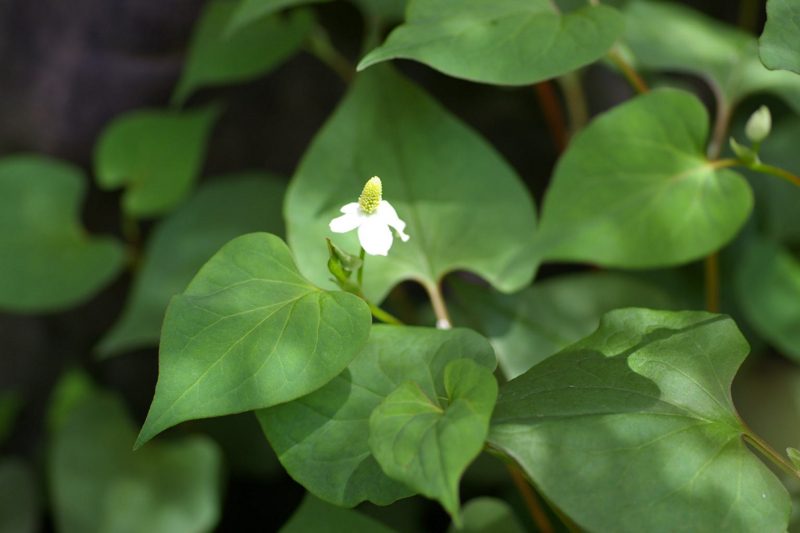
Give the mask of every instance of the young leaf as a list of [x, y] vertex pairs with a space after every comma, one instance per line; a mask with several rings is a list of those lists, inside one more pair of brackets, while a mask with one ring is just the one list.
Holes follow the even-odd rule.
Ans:
[[108, 284], [120, 271], [124, 264], [124, 249], [117, 239], [109, 237], [97, 237], [89, 235], [80, 223], [80, 210], [85, 195], [86, 179], [79, 169], [69, 164], [39, 156], [19, 155], [0, 159], [0, 227], [7, 228], [0, 240], [0, 308], [18, 313], [45, 313], [65, 309], [82, 303]]
[[407, 486], [386, 476], [374, 458], [368, 444], [370, 414], [402, 381], [412, 380], [431, 398], [445, 397], [444, 370], [450, 362], [459, 359], [470, 359], [490, 371], [495, 369], [496, 361], [491, 345], [477, 333], [466, 329], [439, 330], [428, 328], [375, 325], [365, 347], [345, 370], [320, 390], [294, 401], [256, 412], [264, 432], [290, 475], [314, 494], [337, 505], [350, 507], [367, 500], [381, 506], [414, 494]]
[[767, 20], [759, 42], [761, 60], [766, 67], [773, 70], [778, 69], [788, 70], [800, 74], [800, 5], [794, 0], [767, 0]]
[[623, 33], [625, 25], [622, 15], [615, 9], [601, 5], [590, 5], [563, 15], [550, 0], [469, 0], [458, 2], [447, 0], [412, 1], [406, 12], [406, 22], [394, 30], [383, 45], [367, 54], [358, 65], [359, 71], [379, 62], [397, 58], [407, 58], [422, 62], [449, 75], [474, 81], [505, 85], [527, 85], [558, 76], [593, 62], [603, 56]]
[[20, 460], [5, 458], [0, 461], [0, 533], [35, 533], [40, 530], [40, 505], [37, 484], [30, 467]]
[[440, 501], [458, 526], [461, 522], [459, 492], [460, 479], [467, 467], [478, 455], [483, 447], [489, 428], [489, 420], [498, 395], [497, 381], [490, 370], [469, 359], [457, 359], [446, 365], [444, 373], [445, 397], [428, 396], [418, 384], [411, 380], [404, 381], [373, 410], [369, 422], [369, 445], [376, 460], [387, 475], [401, 481], [422, 494]]
[[95, 392], [70, 411], [66, 420], [53, 434], [49, 465], [50, 490], [57, 529], [62, 533], [98, 533], [110, 531], [139, 531], [151, 533], [211, 532], [219, 518], [221, 503], [221, 455], [216, 445], [205, 437], [195, 436], [168, 443], [156, 443], [136, 453], [130, 450], [136, 434], [133, 423], [119, 398], [104, 392]]
[[295, 11], [286, 19], [278, 17], [258, 17], [239, 31], [229, 33], [228, 28], [240, 11], [246, 8], [245, 4], [221, 0], [213, 0], [207, 4], [194, 33], [186, 63], [179, 82], [172, 96], [172, 104], [183, 105], [199, 87], [243, 82], [269, 72], [298, 51], [305, 41], [315, 22], [311, 12], [304, 10]]
[[393, 533], [394, 530], [375, 520], [363, 514], [353, 510], [343, 509], [320, 500], [307, 493], [301, 504], [286, 524], [280, 529], [279, 533], [310, 533], [315, 532], [336, 533]]
[[790, 512], [789, 494], [780, 482], [742, 440], [749, 432], [736, 413], [730, 395], [730, 385], [749, 348], [731, 318], [702, 312], [671, 312], [629, 309], [606, 314], [597, 332], [548, 359], [501, 388], [488, 443], [517, 462], [552, 502], [588, 531], [647, 532], [676, 531], [785, 532]]
[[461, 301], [478, 325], [478, 329], [490, 339], [497, 353], [499, 365], [507, 379], [513, 379], [551, 355], [586, 336], [596, 329], [603, 314], [614, 309], [629, 307], [644, 307], [656, 309], [678, 309], [677, 304], [668, 294], [653, 284], [623, 274], [594, 272], [565, 275], [535, 283], [532, 287], [511, 295], [504, 295], [490, 289], [461, 282], [454, 285]]
[[752, 192], [745, 179], [733, 171], [717, 168], [703, 155], [709, 120], [705, 108], [697, 98], [683, 91], [661, 89], [638, 97], [598, 117], [574, 139], [559, 163], [544, 202], [541, 225], [537, 238], [540, 255], [549, 260], [592, 262], [606, 266], [633, 268], [650, 268], [682, 264], [702, 257], [720, 248], [735, 236], [747, 219], [753, 206]]
[[787, 454], [796, 468], [800, 469], [800, 451], [794, 448], [787, 448]]
[[459, 528], [453, 523], [448, 529], [448, 533], [525, 533], [526, 529], [515, 515], [513, 509], [504, 500], [487, 497], [479, 497], [471, 500], [463, 507], [462, 514], [463, 527]]
[[[529, 255], [531, 236], [535, 227], [534, 202], [513, 170], [486, 141], [442, 108], [424, 92], [385, 66], [360, 74], [347, 97], [311, 145], [289, 187], [285, 208], [289, 241], [304, 275], [319, 286], [332, 286], [326, 266], [328, 255], [323, 239], [334, 235], [328, 227], [343, 205], [356, 201], [367, 179], [377, 175], [383, 180], [383, 195], [407, 224], [408, 243], [396, 240], [387, 257], [370, 256], [365, 260], [365, 293], [372, 301], [380, 301], [395, 284], [411, 278], [430, 286], [451, 270], [462, 269], [476, 272], [502, 290], [511, 292], [530, 282], [536, 264]], [[361, 248], [356, 233], [336, 234], [335, 242], [347, 251]]]
[[110, 124], [103, 132], [98, 142], [94, 158], [95, 175], [98, 186], [106, 190], [112, 190], [124, 187], [125, 191], [122, 202], [123, 210], [130, 216], [136, 218], [152, 217], [165, 214], [177, 207], [191, 191], [203, 163], [207, 141], [220, 109], [213, 105], [201, 109], [178, 112], [161, 110], [139, 110], [123, 115]]
[[321, 387], [340, 373], [362, 348], [369, 335], [372, 315], [363, 300], [349, 293], [322, 291], [305, 280], [298, 271], [288, 248], [279, 237], [264, 233], [254, 233], [237, 238], [225, 245], [200, 271], [183, 294], [173, 297], [166, 314], [160, 346], [159, 377], [153, 402], [136, 444], [138, 448], [161, 431], [186, 420], [230, 414], [264, 408], [296, 399]]
[[148, 240], [142, 263], [121, 316], [97, 347], [97, 353], [104, 358], [130, 350], [158, 344], [165, 312], [172, 296], [183, 291], [204, 263], [229, 240], [249, 232], [266, 231], [281, 235], [283, 231], [281, 208], [284, 192], [283, 182], [274, 176], [252, 173], [226, 176], [204, 184], [170, 217], [157, 225]]

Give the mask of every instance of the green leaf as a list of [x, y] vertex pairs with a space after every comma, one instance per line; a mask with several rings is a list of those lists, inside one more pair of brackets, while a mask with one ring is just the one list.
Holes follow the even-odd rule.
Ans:
[[767, 0], [767, 20], [759, 42], [761, 60], [766, 67], [773, 70], [777, 69], [788, 70], [800, 74], [800, 6], [794, 0]]
[[47, 426], [49, 431], [55, 431], [61, 428], [66, 422], [74, 409], [89, 397], [98, 392], [98, 389], [87, 373], [80, 369], [72, 368], [63, 373], [52, 392], [47, 415]]
[[170, 217], [157, 225], [148, 239], [142, 263], [121, 316], [97, 347], [97, 353], [105, 357], [158, 343], [165, 312], [172, 296], [183, 291], [200, 268], [228, 241], [243, 234], [258, 231], [267, 231], [277, 234], [283, 234], [281, 208], [284, 192], [284, 183], [275, 176], [249, 173], [222, 177], [204, 184]]
[[637, 0], [629, 3], [626, 13], [627, 28], [625, 39], [633, 52], [640, 67], [647, 69], [662, 70], [691, 73], [709, 82], [720, 94], [730, 109], [747, 96], [765, 91], [779, 96], [800, 113], [800, 78], [790, 72], [768, 71], [758, 58], [758, 45], [755, 37], [739, 29], [716, 20], [690, 8], [676, 3], [645, 0]]
[[670, 89], [660, 89], [638, 97], [598, 117], [574, 139], [559, 163], [544, 202], [541, 224], [537, 240], [540, 255], [549, 260], [593, 262], [604, 266], [643, 268], [677, 265], [703, 257], [720, 248], [734, 237], [747, 220], [753, 205], [752, 193], [745, 179], [730, 170], [717, 168], [703, 155], [709, 123], [707, 113], [700, 100], [688, 93]]
[[0, 159], [0, 227], [7, 228], [0, 241], [0, 308], [17, 313], [46, 313], [66, 309], [83, 303], [113, 280], [120, 272], [124, 264], [125, 250], [116, 238], [90, 236], [80, 222], [80, 211], [86, 192], [86, 178], [78, 168], [66, 163], [40, 156], [18, 155]]
[[552, 502], [588, 531], [647, 532], [678, 531], [785, 532], [791, 508], [787, 491], [761, 460], [752, 453], [742, 439], [749, 432], [736, 413], [730, 397], [730, 383], [750, 348], [730, 318], [703, 312], [671, 312], [631, 309], [607, 313], [595, 333], [531, 369], [503, 387], [493, 416], [489, 444], [515, 460]]
[[439, 330], [428, 328], [375, 325], [365, 347], [347, 368], [322, 389], [292, 402], [256, 412], [264, 431], [283, 465], [292, 477], [317, 496], [340, 506], [352, 506], [367, 500], [382, 506], [413, 494], [408, 487], [386, 476], [374, 458], [368, 444], [370, 413], [404, 380], [414, 380], [429, 397], [445, 396], [444, 370], [448, 363], [457, 359], [470, 359], [491, 371], [496, 367], [496, 360], [490, 344], [480, 335], [468, 329]]
[[241, 3], [222, 0], [214, 0], [208, 3], [195, 29], [185, 66], [172, 98], [173, 104], [183, 105], [194, 92], [201, 87], [243, 82], [265, 74], [275, 68], [298, 51], [303, 45], [315, 22], [311, 11], [301, 10], [293, 12], [288, 18], [259, 16], [252, 19], [248, 18], [246, 26], [240, 26], [237, 31], [228, 31], [229, 26], [235, 27], [236, 21], [242, 11], [249, 9], [248, 2]]
[[125, 188], [122, 204], [124, 212], [134, 218], [154, 217], [168, 213], [180, 204], [190, 193], [201, 170], [207, 143], [213, 125], [220, 111], [217, 106], [208, 106], [197, 110], [178, 111], [170, 110], [138, 110], [120, 116], [104, 130], [98, 142], [94, 159], [94, 166], [97, 183], [102, 189], [111, 190]]
[[337, 533], [392, 533], [396, 531], [359, 512], [335, 506], [320, 500], [307, 493], [301, 504], [286, 524], [281, 528], [279, 533], [307, 533], [316, 532]]
[[279, 237], [264, 233], [253, 233], [235, 239], [224, 246], [200, 271], [183, 294], [173, 298], [166, 313], [160, 347], [159, 376], [155, 397], [136, 444], [138, 448], [161, 431], [186, 420], [230, 414], [264, 408], [289, 401], [313, 392], [342, 372], [363, 346], [370, 334], [371, 312], [363, 300], [349, 293], [323, 291], [312, 285], [299, 274], [288, 248]]
[[40, 506], [38, 490], [34, 474], [28, 466], [19, 459], [0, 459], [0, 533], [34, 533], [40, 530], [39, 518]]
[[483, 447], [489, 428], [489, 422], [498, 394], [498, 386], [492, 371], [470, 359], [456, 359], [447, 364], [444, 373], [445, 397], [428, 395], [414, 380], [404, 381], [373, 410], [369, 422], [369, 445], [375, 458], [385, 473], [428, 497], [438, 499], [453, 518], [456, 525], [460, 525], [459, 481], [468, 465], [478, 456]]
[[462, 516], [463, 528], [459, 529], [452, 523], [448, 529], [448, 533], [525, 533], [526, 529], [515, 515], [511, 507], [504, 501], [496, 498], [484, 497], [479, 497], [471, 500], [463, 507]]
[[800, 261], [785, 249], [765, 239], [756, 241], [748, 248], [742, 261], [737, 267], [736, 287], [740, 304], [748, 321], [762, 337], [781, 351], [785, 355], [800, 363], [800, 282]]
[[525, 85], [556, 77], [596, 61], [604, 55], [624, 32], [624, 19], [618, 11], [605, 5], [590, 6], [565, 14], [560, 13], [549, 0], [466, 0], [459, 2], [445, 0], [411, 1], [406, 13], [406, 22], [391, 33], [384, 44], [367, 54], [358, 65], [359, 71], [379, 62], [397, 58], [414, 59], [449, 75], [474, 81], [505, 85]]
[[800, 451], [794, 448], [789, 447], [791, 448], [787, 448], [787, 454], [790, 459], [797, 469], [800, 470]]
[[0, 446], [4, 443], [12, 431], [19, 412], [22, 406], [22, 400], [19, 394], [14, 391], [2, 391], [0, 394]]
[[120, 400], [109, 393], [99, 392], [91, 395], [73, 409], [64, 424], [54, 433], [50, 453], [50, 487], [57, 529], [62, 533], [88, 533], [117, 531], [151, 533], [188, 533], [212, 531], [219, 518], [221, 503], [221, 455], [216, 445], [206, 437], [196, 436], [152, 445], [138, 452], [130, 450], [136, 435], [133, 423]]
[[289, 242], [305, 277], [321, 286], [332, 286], [326, 267], [328, 256], [323, 239], [334, 236], [338, 245], [351, 252], [360, 248], [356, 233], [333, 234], [328, 227], [343, 205], [356, 201], [366, 181], [377, 174], [383, 181], [383, 196], [407, 224], [408, 243], [396, 238], [388, 257], [370, 256], [365, 260], [364, 291], [372, 301], [380, 301], [395, 284], [411, 278], [431, 287], [448, 272], [458, 269], [476, 272], [503, 291], [515, 291], [530, 282], [536, 264], [528, 257], [535, 220], [535, 208], [529, 194], [513, 170], [489, 144], [414, 85], [385, 66], [360, 74], [347, 97], [313, 142], [290, 185], [285, 206]]
[[455, 285], [457, 293], [481, 332], [490, 339], [497, 353], [499, 364], [507, 379], [513, 379], [543, 360], [594, 331], [597, 327], [603, 314], [614, 309], [629, 307], [645, 307], [657, 309], [677, 309], [678, 305], [666, 292], [652, 284], [623, 274], [594, 272], [565, 275], [535, 283], [533, 286], [513, 295], [504, 295], [490, 289], [462, 282]]

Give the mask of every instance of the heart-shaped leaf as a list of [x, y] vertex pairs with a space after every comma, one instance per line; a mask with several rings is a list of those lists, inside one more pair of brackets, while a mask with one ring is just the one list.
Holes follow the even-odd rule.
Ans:
[[745, 179], [735, 172], [717, 168], [704, 154], [708, 125], [707, 113], [701, 102], [690, 93], [662, 88], [638, 97], [609, 111], [596, 119], [574, 139], [559, 163], [544, 202], [541, 225], [537, 238], [540, 255], [549, 260], [594, 262], [605, 266], [645, 268], [682, 264], [702, 257], [720, 248], [735, 236], [747, 219], [753, 207], [752, 192]]
[[372, 315], [363, 300], [349, 293], [322, 291], [304, 279], [299, 273], [288, 248], [280, 238], [267, 233], [254, 233], [237, 238], [225, 245], [200, 271], [183, 294], [173, 297], [166, 314], [160, 346], [159, 377], [153, 402], [136, 444], [137, 448], [163, 430], [186, 420], [230, 414], [264, 408], [289, 401], [313, 392], [341, 373], [361, 349], [369, 336]]
[[553, 502], [587, 531], [648, 532], [676, 531], [785, 532], [791, 506], [786, 489], [744, 442], [743, 436], [752, 434], [739, 418], [730, 398], [730, 384], [750, 348], [730, 317], [700, 312], [671, 312], [629, 309], [607, 313], [595, 333], [531, 369], [525, 374], [503, 386], [492, 421], [489, 444], [515, 460]]
[[141, 218], [162, 215], [177, 207], [191, 191], [200, 172], [205, 154], [206, 144], [215, 120], [219, 114], [219, 107], [209, 106], [202, 109], [178, 112], [171, 110], [144, 110], [134, 111], [117, 118], [103, 132], [98, 142], [94, 159], [95, 178], [99, 186], [107, 191], [125, 187], [122, 203], [123, 210], [132, 217]]
[[384, 66], [360, 74], [346, 98], [312, 143], [290, 185], [285, 206], [288, 238], [304, 276], [318, 285], [333, 287], [326, 266], [328, 255], [324, 240], [327, 236], [349, 253], [357, 253], [360, 247], [356, 232], [334, 235], [328, 225], [343, 205], [356, 201], [366, 181], [375, 174], [383, 180], [383, 195], [407, 224], [408, 243], [396, 239], [387, 257], [370, 256], [365, 260], [364, 291], [374, 301], [380, 301], [393, 286], [402, 280], [413, 279], [434, 286], [444, 274], [457, 269], [474, 271], [505, 292], [516, 290], [529, 283], [536, 265], [529, 253], [531, 237], [535, 227], [535, 210], [529, 194], [513, 170], [489, 144], [409, 81]]
[[63, 162], [38, 156], [19, 155], [0, 159], [0, 227], [6, 228], [0, 240], [0, 307], [19, 313], [41, 313], [57, 311], [82, 303], [110, 282], [124, 266], [124, 248], [116, 239], [109, 237], [95, 237], [88, 234], [80, 222], [80, 210], [85, 195], [86, 178], [79, 169]]
[[372, 412], [369, 423], [369, 445], [375, 458], [386, 474], [405, 483], [422, 494], [439, 500], [458, 526], [461, 522], [459, 494], [459, 482], [468, 465], [480, 454], [488, 433], [490, 417], [498, 396], [498, 385], [492, 371], [470, 359], [457, 359], [447, 364], [444, 373], [445, 397], [428, 396], [416, 382], [409, 380], [404, 382], [385, 398]]
[[292, 477], [317, 496], [340, 506], [353, 506], [365, 500], [384, 506], [414, 493], [407, 486], [386, 476], [374, 458], [368, 444], [370, 414], [402, 381], [412, 380], [430, 397], [445, 397], [444, 368], [455, 359], [470, 359], [491, 371], [497, 363], [491, 346], [483, 337], [468, 329], [439, 330], [428, 328], [375, 325], [365, 347], [345, 370], [320, 390], [291, 402], [256, 412], [264, 431], [282, 463]]
[[34, 474], [29, 466], [20, 460], [12, 458], [5, 458], [0, 461], [0, 533], [35, 533], [40, 530], [40, 501], [39, 491]]
[[183, 291], [204, 263], [228, 241], [243, 234], [258, 231], [267, 231], [277, 234], [283, 234], [281, 209], [285, 186], [277, 177], [253, 173], [245, 175], [226, 176], [205, 184], [167, 219], [157, 225], [149, 237], [142, 262], [122, 315], [96, 348], [99, 355], [106, 357], [129, 350], [158, 344], [166, 309], [172, 296]]
[[773, 70], [777, 69], [788, 70], [800, 74], [800, 5], [794, 0], [767, 0], [767, 20], [759, 42], [761, 60], [766, 67]]
[[605, 5], [588, 6], [563, 15], [551, 0], [467, 0], [456, 2], [449, 0], [411, 1], [406, 13], [406, 22], [394, 30], [383, 45], [367, 54], [358, 65], [359, 71], [379, 62], [397, 58], [407, 58], [422, 62], [449, 75], [474, 81], [505, 85], [527, 85], [558, 76], [593, 62], [603, 56], [624, 32], [624, 19], [618, 11]]

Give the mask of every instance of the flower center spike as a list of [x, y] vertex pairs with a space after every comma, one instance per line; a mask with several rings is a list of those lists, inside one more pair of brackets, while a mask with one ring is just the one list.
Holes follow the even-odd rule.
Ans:
[[359, 198], [358, 204], [364, 212], [371, 214], [375, 212], [382, 199], [382, 186], [380, 178], [376, 176], [371, 178], [366, 184]]

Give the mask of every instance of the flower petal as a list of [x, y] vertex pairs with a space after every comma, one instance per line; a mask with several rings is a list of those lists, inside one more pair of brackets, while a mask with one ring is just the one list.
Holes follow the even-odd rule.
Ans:
[[386, 256], [392, 244], [393, 239], [391, 231], [386, 223], [379, 217], [373, 215], [366, 218], [359, 228], [358, 232], [359, 240], [366, 253], [373, 255], [381, 255]]
[[380, 217], [382, 221], [395, 229], [403, 242], [407, 242], [410, 237], [404, 233], [406, 223], [399, 218], [396, 211], [390, 203], [384, 200], [379, 205], [376, 214]]
[[353, 202], [348, 204], [347, 204], [339, 210], [343, 213], [356, 213], [360, 207], [358, 202]]
[[359, 216], [357, 212], [347, 213], [332, 220], [329, 225], [331, 231], [338, 233], [346, 233], [362, 225], [364, 218]]

